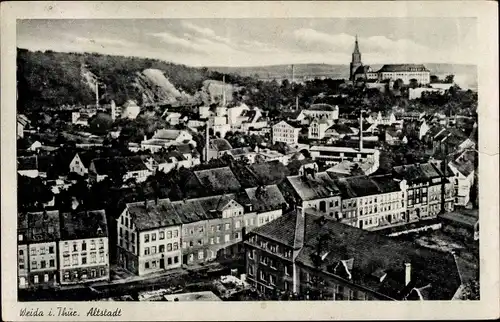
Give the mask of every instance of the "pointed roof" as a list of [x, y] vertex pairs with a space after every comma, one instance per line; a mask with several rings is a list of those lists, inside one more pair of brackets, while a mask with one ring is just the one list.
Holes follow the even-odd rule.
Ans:
[[361, 54], [360, 53], [358, 42], [358, 37], [356, 33], [355, 40], [355, 45], [353, 53], [357, 54]]

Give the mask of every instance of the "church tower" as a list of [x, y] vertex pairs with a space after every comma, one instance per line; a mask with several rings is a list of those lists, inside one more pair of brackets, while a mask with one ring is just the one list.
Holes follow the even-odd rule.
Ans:
[[359, 50], [358, 41], [357, 35], [356, 34], [355, 45], [354, 50], [352, 54], [352, 60], [350, 64], [350, 79], [351, 81], [354, 80], [354, 74], [358, 67], [362, 65], [361, 58], [361, 54]]

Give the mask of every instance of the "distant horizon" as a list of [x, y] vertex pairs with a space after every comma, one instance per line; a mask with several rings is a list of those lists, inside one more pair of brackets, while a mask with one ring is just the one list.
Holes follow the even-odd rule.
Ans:
[[[113, 54], [109, 54], [97, 52], [81, 51], [82, 52], [72, 51], [59, 51], [50, 49], [40, 50], [34, 50], [27, 48], [23, 48], [18, 46], [17, 48], [23, 50], [27, 50], [33, 52], [45, 52], [50, 51], [58, 53], [77, 54], [90, 54], [105, 55], [123, 57], [130, 57], [148, 59], [152, 59], [175, 64], [184, 65], [188, 67], [199, 68], [207, 68], [211, 69], [218, 68], [237, 68], [246, 69], [266, 67], [294, 66], [315, 65], [340, 66], [349, 66], [349, 62], [345, 63], [330, 63], [312, 62], [290, 63], [283, 63], [260, 65], [244, 65], [240, 66], [236, 65], [232, 66], [219, 66], [215, 65], [211, 66], [202, 66], [185, 64], [160, 58], [148, 57]], [[425, 64], [440, 65], [449, 65], [462, 66], [477, 67], [477, 64], [467, 63], [460, 63], [438, 62], [424, 62], [420, 63], [396, 63], [399, 64], [420, 64], [427, 65]], [[364, 63], [364, 65], [388, 65], [393, 63], [388, 62], [386, 63]]]
[[31, 50], [51, 50], [59, 52], [93, 52], [103, 54], [153, 58], [194, 67], [252, 67], [261, 66], [313, 64], [344, 65], [350, 63], [356, 35], [358, 39], [364, 65], [408, 63], [440, 63], [477, 65], [477, 20], [473, 18], [441, 18], [408, 17], [404, 18], [260, 18], [225, 19], [219, 18], [185, 19], [47, 19], [17, 20], [17, 46]]

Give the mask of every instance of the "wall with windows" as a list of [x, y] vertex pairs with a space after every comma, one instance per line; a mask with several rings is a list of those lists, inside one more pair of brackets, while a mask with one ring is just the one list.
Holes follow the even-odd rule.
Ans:
[[109, 279], [109, 253], [108, 246], [109, 242], [107, 237], [92, 238], [72, 240], [65, 240], [59, 241], [60, 282], [62, 284], [70, 284]]
[[245, 243], [246, 249], [246, 267], [247, 281], [259, 291], [259, 292], [270, 295], [277, 291], [281, 291], [292, 292], [293, 284], [293, 269], [292, 262], [293, 249], [277, 242], [258, 235], [251, 235]]
[[332, 218], [340, 218], [341, 214], [341, 198], [338, 194], [330, 197], [305, 201], [302, 202], [302, 206], [304, 209], [311, 208], [315, 209], [317, 211], [324, 213], [327, 217]]
[[277, 210], [275, 210], [267, 212], [259, 213], [258, 212], [256, 216], [257, 222], [257, 226], [259, 227], [268, 223], [282, 216], [282, 214], [283, 210], [281, 209]]
[[28, 246], [25, 244], [19, 244], [18, 247], [18, 284], [19, 288], [24, 288], [28, 287], [28, 257], [29, 259], [28, 250]]
[[289, 144], [296, 144], [298, 141], [298, 137], [300, 129], [292, 127], [292, 126], [285, 122], [279, 122], [272, 127], [272, 138], [273, 144], [277, 142], [283, 142]]
[[28, 284], [31, 286], [38, 286], [44, 284], [53, 284], [57, 283], [57, 271], [58, 267], [57, 262], [56, 241], [51, 242], [37, 243], [28, 245], [27, 249], [29, 253], [25, 255], [29, 261], [29, 269]]
[[139, 241], [138, 270], [138, 274], [142, 275], [154, 272], [176, 268], [181, 266], [181, 225], [176, 226], [164, 227], [152, 230], [142, 231], [139, 234]]

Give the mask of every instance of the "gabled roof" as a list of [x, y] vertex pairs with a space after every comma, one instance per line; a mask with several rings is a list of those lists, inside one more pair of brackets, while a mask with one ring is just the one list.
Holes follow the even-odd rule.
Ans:
[[379, 194], [380, 190], [378, 186], [370, 177], [366, 176], [355, 176], [351, 177], [344, 177], [335, 179], [335, 183], [341, 192], [342, 197], [347, 199]]
[[18, 229], [26, 231], [26, 238], [25, 242], [30, 243], [39, 243], [53, 241], [57, 241], [61, 235], [61, 231], [59, 211], [55, 210], [51, 211], [31, 212], [25, 214], [20, 214], [18, 220]]
[[175, 140], [180, 135], [182, 131], [180, 130], [166, 129], [163, 129], [159, 130], [154, 134], [153, 139], [170, 140]]
[[442, 175], [436, 166], [429, 162], [421, 164], [419, 163], [412, 164], [393, 167], [393, 172], [395, 176], [401, 179], [405, 179], [409, 182], [422, 182], [430, 180], [434, 178], [440, 178]]
[[91, 151], [84, 151], [86, 152], [80, 151], [75, 154], [75, 156], [78, 155], [83, 165], [87, 168], [89, 167], [92, 161], [96, 156], [96, 153], [95, 153]]
[[265, 212], [282, 209], [282, 207], [286, 202], [279, 188], [275, 185], [270, 185], [266, 186], [261, 186], [254, 188], [244, 189], [255, 211], [260, 213]]
[[467, 177], [473, 172], [475, 168], [474, 166], [474, 162], [470, 160], [464, 160], [463, 159], [459, 160], [450, 162], [450, 165], [457, 169], [463, 176]]
[[78, 211], [61, 213], [61, 239], [63, 240], [84, 239], [91, 238], [108, 237], [108, 230], [105, 210], [93, 210], [91, 211]]
[[332, 132], [334, 131], [340, 134], [352, 134], [354, 133], [352, 128], [349, 126], [345, 124], [338, 123], [331, 126], [327, 131], [328, 132]]
[[294, 190], [303, 201], [313, 200], [317, 199], [324, 198], [340, 194], [339, 188], [335, 184], [334, 180], [325, 172], [315, 173], [314, 179], [310, 175], [306, 176], [302, 175], [292, 176], [287, 177], [288, 182], [289, 182]]
[[223, 167], [219, 168], [211, 169], [195, 171], [194, 174], [202, 186], [203, 187], [211, 192], [217, 193], [230, 192], [235, 192], [241, 189], [241, 185], [240, 184], [229, 167]]
[[127, 204], [128, 211], [132, 218], [135, 225], [139, 231], [152, 229], [156, 228], [180, 225], [181, 224], [181, 220], [175, 212], [173, 207], [168, 199], [159, 199], [157, 203], [154, 201], [131, 203]]
[[210, 148], [215, 150], [218, 151], [223, 151], [232, 149], [232, 147], [230, 143], [225, 139], [214, 139], [210, 140]]
[[290, 247], [294, 247], [295, 232], [296, 226], [297, 216], [295, 212], [291, 212], [279, 217], [269, 223], [262, 226], [256, 228], [252, 230], [252, 234], [254, 234], [265, 237], [269, 239], [273, 240]]
[[[319, 243], [318, 236], [325, 236], [323, 250], [328, 253], [324, 260], [318, 264], [320, 269], [344, 279], [349, 279], [345, 273], [347, 268], [351, 277], [351, 282], [393, 299], [402, 300], [414, 287], [419, 288], [431, 284], [425, 299], [430, 300], [448, 300], [452, 298], [461, 283], [460, 276], [453, 255], [416, 246], [409, 242], [397, 240], [372, 232], [360, 229], [331, 220], [323, 220], [318, 216], [306, 213], [304, 246], [297, 257], [297, 263], [314, 268], [318, 266], [315, 260]], [[405, 263], [411, 263], [411, 283], [405, 287]], [[379, 278], [374, 278], [373, 274], [382, 270], [388, 274], [381, 283]], [[349, 260], [346, 267], [340, 262]]]

